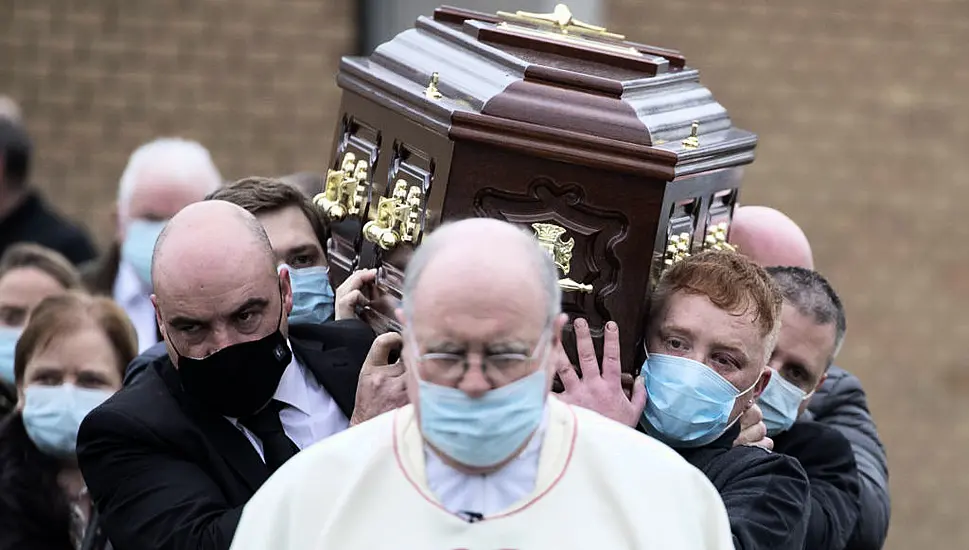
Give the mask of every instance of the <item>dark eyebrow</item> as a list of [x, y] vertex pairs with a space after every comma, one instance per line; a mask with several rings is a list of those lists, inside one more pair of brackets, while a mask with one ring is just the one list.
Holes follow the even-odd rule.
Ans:
[[201, 324], [205, 325], [206, 321], [185, 316], [176, 316], [167, 320], [166, 323], [170, 326], [182, 326], [196, 324]]
[[[264, 309], [269, 305], [269, 301], [264, 298], [250, 298], [232, 312], [230, 315], [235, 316], [251, 309]], [[208, 321], [193, 318], [185, 316], [175, 316], [167, 321], [168, 325], [174, 326], [183, 325], [197, 324], [206, 325]]]
[[269, 300], [262, 298], [251, 298], [247, 300], [240, 306], [234, 310], [233, 315], [238, 315], [252, 309], [263, 309], [267, 308], [269, 304]]
[[311, 244], [304, 244], [295, 246], [283, 251], [283, 256], [288, 256], [296, 254], [315, 254], [319, 253], [319, 248]]
[[60, 369], [53, 367], [47, 367], [41, 366], [36, 369], [31, 375], [36, 378], [47, 375], [51, 375], [62, 376], [62, 372]]

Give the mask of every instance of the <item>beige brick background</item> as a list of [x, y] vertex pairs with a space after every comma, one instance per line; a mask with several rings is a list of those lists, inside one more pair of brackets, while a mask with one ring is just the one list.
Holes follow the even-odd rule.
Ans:
[[[969, 499], [969, 478], [963, 469], [969, 453], [969, 312], [969, 225], [965, 222], [969, 193], [969, 0], [816, 0], [812, 2], [737, 0], [686, 2], [679, 0], [606, 0], [610, 27], [637, 40], [682, 50], [739, 125], [761, 135], [757, 161], [747, 172], [744, 202], [772, 204], [790, 213], [806, 229], [815, 247], [818, 265], [844, 295], [849, 315], [849, 337], [839, 362], [862, 377], [890, 455], [894, 514], [888, 549], [969, 549], [969, 522], [963, 520]], [[165, 133], [202, 140], [212, 151], [226, 178], [322, 168], [332, 133], [338, 96], [333, 80], [339, 56], [354, 45], [354, 3], [350, 0], [202, 0], [173, 2], [0, 0], [0, 91], [20, 99], [40, 154], [34, 180], [68, 213], [86, 222], [103, 242], [111, 235], [110, 204], [127, 155], [140, 143]]]
[[0, 0], [0, 91], [19, 99], [39, 153], [34, 180], [63, 210], [87, 222], [104, 244], [113, 226], [109, 212], [120, 174], [132, 149], [159, 135], [177, 135], [198, 140], [210, 148], [226, 180], [253, 174], [281, 174], [319, 167], [325, 160], [334, 127], [339, 96], [334, 81], [340, 55], [352, 51], [356, 35], [355, 4], [352, 0], [202, 0], [161, 2], [117, 0], [66, 2], [58, 0]]
[[803, 225], [815, 249], [817, 266], [844, 296], [848, 313], [848, 336], [839, 363], [861, 376], [890, 456], [893, 514], [888, 549], [969, 549], [969, 476], [965, 472], [969, 451], [969, 226], [966, 222], [969, 190], [969, 4], [964, 0], [816, 0], [812, 1], [716, 0], [706, 2], [611, 0], [610, 27], [642, 41], [680, 49], [731, 114], [736, 124], [759, 134], [758, 160], [746, 172], [743, 202], [775, 205]]

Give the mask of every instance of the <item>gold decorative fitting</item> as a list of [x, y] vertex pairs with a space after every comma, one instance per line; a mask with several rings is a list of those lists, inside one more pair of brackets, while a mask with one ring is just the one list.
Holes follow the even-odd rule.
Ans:
[[683, 232], [668, 237], [664, 260], [665, 266], [670, 266], [683, 259], [690, 256], [690, 252], [692, 244], [692, 235], [688, 232]]
[[[566, 233], [566, 229], [558, 225], [546, 223], [533, 223], [532, 226], [540, 245], [552, 258], [558, 269], [562, 271], [563, 276], [569, 275], [575, 239], [570, 237], [567, 242], [562, 238]], [[568, 278], [559, 279], [559, 287], [566, 292], [575, 292], [592, 293], [593, 289], [592, 285], [580, 283]]]
[[363, 235], [366, 240], [376, 244], [385, 250], [391, 250], [402, 242], [413, 243], [419, 238], [421, 231], [420, 217], [423, 207], [423, 192], [419, 186], [409, 186], [407, 182], [399, 179], [395, 184], [391, 197], [381, 197], [377, 206], [376, 218], [363, 226]]
[[564, 4], [557, 4], [552, 13], [533, 13], [520, 10], [513, 13], [501, 11], [497, 12], [498, 16], [504, 19], [554, 29], [562, 34], [572, 34], [593, 36], [618, 40], [626, 40], [624, 35], [608, 32], [605, 27], [593, 25], [575, 19], [570, 9]]
[[367, 195], [369, 174], [369, 164], [367, 160], [357, 161], [355, 153], [347, 152], [344, 156], [339, 170], [331, 169], [327, 171], [325, 188], [322, 193], [316, 195], [313, 201], [323, 212], [330, 221], [341, 221], [348, 215], [358, 215], [362, 210]]
[[736, 247], [727, 242], [727, 234], [729, 227], [728, 222], [722, 222], [707, 227], [706, 235], [704, 241], [704, 249], [723, 251], [736, 251]]
[[699, 121], [693, 121], [692, 123], [690, 136], [682, 141], [683, 147], [693, 149], [698, 148], [700, 144], [698, 136]]
[[437, 100], [441, 99], [443, 97], [442, 93], [438, 90], [439, 78], [439, 73], [433, 72], [431, 76], [428, 84], [424, 92], [424, 94], [428, 99]]

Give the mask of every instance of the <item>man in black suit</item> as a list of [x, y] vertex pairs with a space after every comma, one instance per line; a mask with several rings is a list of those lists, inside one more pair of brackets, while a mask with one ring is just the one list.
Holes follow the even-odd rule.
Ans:
[[[228, 549], [244, 504], [272, 472], [297, 451], [347, 427], [355, 409], [381, 411], [378, 406], [361, 406], [356, 390], [361, 367], [375, 370], [368, 353], [374, 334], [358, 319], [290, 328], [286, 319], [294, 304], [288, 268], [278, 266], [265, 230], [254, 216], [234, 204], [214, 200], [191, 204], [170, 221], [156, 243], [152, 268], [155, 295], [151, 297], [169, 356], [156, 359], [142, 376], [90, 414], [82, 424], [78, 437], [78, 460], [105, 531], [116, 550], [139, 549], [175, 550]], [[372, 356], [387, 352], [376, 347]]]

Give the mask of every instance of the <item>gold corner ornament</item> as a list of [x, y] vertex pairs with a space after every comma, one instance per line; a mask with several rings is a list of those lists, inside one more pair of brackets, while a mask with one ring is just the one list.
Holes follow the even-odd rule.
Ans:
[[561, 3], [556, 5], [552, 13], [536, 13], [519, 10], [513, 13], [498, 10], [497, 15], [503, 19], [531, 24], [549, 28], [553, 28], [562, 34], [568, 34], [589, 35], [616, 40], [626, 40], [624, 35], [609, 32], [605, 27], [598, 26], [576, 20], [567, 5]]
[[692, 123], [690, 136], [684, 139], [682, 142], [683, 147], [690, 149], [698, 148], [700, 144], [698, 136], [699, 121], [694, 120]]
[[424, 92], [425, 97], [432, 100], [439, 100], [443, 98], [443, 94], [438, 90], [439, 78], [439, 72], [433, 72], [430, 77], [429, 82]]
[[362, 211], [367, 193], [369, 174], [369, 164], [367, 160], [357, 160], [355, 153], [348, 152], [343, 155], [340, 170], [327, 170], [326, 181], [323, 191], [315, 196], [313, 200], [314, 204], [321, 209], [326, 217], [332, 221], [341, 221], [349, 215], [357, 215]]
[[[558, 269], [562, 271], [563, 276], [567, 276], [570, 270], [575, 242], [574, 238], [569, 238], [566, 242], [563, 238], [568, 230], [555, 224], [545, 223], [533, 223], [532, 226], [540, 245], [552, 258]], [[592, 293], [593, 289], [592, 285], [580, 283], [569, 278], [563, 278], [558, 281], [560, 288], [566, 292], [573, 292]]]

